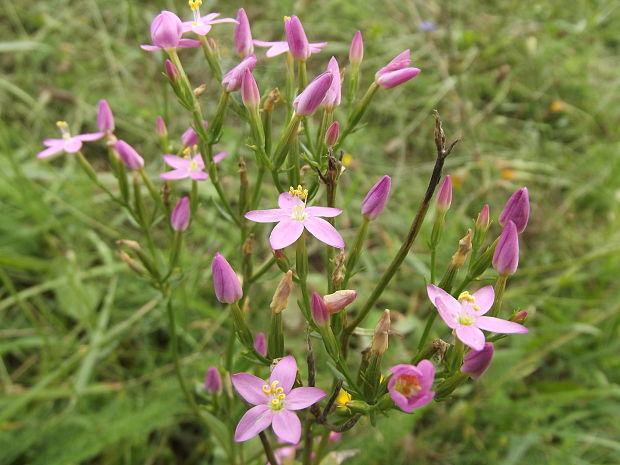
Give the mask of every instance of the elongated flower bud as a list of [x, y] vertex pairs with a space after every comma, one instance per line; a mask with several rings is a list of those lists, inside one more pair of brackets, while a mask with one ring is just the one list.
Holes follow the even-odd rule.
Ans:
[[383, 89], [390, 89], [395, 87], [413, 78], [419, 74], [422, 71], [418, 68], [410, 67], [386, 73], [383, 74], [376, 79], [376, 83]]
[[339, 136], [339, 123], [335, 120], [329, 127], [326, 132], [325, 137], [325, 143], [327, 147], [333, 147], [337, 143]]
[[493, 267], [497, 270], [500, 275], [512, 275], [517, 270], [519, 259], [519, 242], [517, 229], [515, 224], [510, 220], [504, 227], [496, 247], [492, 261]]
[[364, 51], [364, 46], [361, 31], [357, 30], [353, 38], [350, 46], [349, 55], [349, 61], [352, 65], [356, 66], [360, 65], [363, 59]]
[[489, 227], [490, 219], [489, 206], [490, 205], [486, 204], [485, 205], [480, 212], [477, 218], [476, 223], [476, 227], [485, 230]]
[[463, 361], [460, 372], [467, 374], [472, 378], [477, 379], [487, 370], [491, 363], [494, 353], [494, 344], [490, 342], [486, 342], [482, 350], [478, 351], [472, 350], [465, 355]]
[[318, 293], [314, 292], [311, 298], [311, 311], [312, 317], [317, 326], [321, 327], [325, 327], [329, 325], [330, 317], [325, 303], [322, 298]]
[[167, 128], [164, 119], [160, 116], [158, 116], [156, 120], [156, 135], [161, 138], [162, 137], [166, 137], [168, 134]]
[[100, 131], [105, 132], [113, 132], [115, 128], [115, 123], [112, 111], [107, 101], [103, 99], [101, 99], [98, 104], [97, 125]]
[[222, 85], [227, 92], [237, 91], [241, 88], [243, 76], [244, 76], [245, 70], [253, 71], [257, 63], [257, 59], [255, 55], [252, 54], [245, 57], [240, 63], [225, 74], [222, 80]]
[[167, 59], [166, 58], [165, 65], [165, 71], [168, 78], [172, 83], [175, 83], [179, 81], [180, 75], [177, 68], [176, 67], [172, 62], [171, 60]]
[[122, 161], [126, 166], [132, 170], [140, 170], [144, 165], [144, 160], [129, 144], [122, 140], [118, 140], [115, 146], [118, 153]]
[[288, 270], [284, 275], [282, 279], [281, 279], [273, 296], [270, 306], [271, 309], [274, 314], [278, 314], [287, 308], [288, 304], [288, 299], [292, 290], [292, 271]]
[[260, 354], [264, 357], [267, 355], [267, 343], [265, 334], [263, 332], [259, 332], [261, 333], [258, 333], [255, 339], [254, 345], [254, 349]]
[[243, 77], [241, 90], [242, 98], [244, 105], [249, 109], [253, 109], [258, 110], [260, 103], [260, 93], [256, 82], [252, 74], [249, 69], [245, 69]]
[[410, 51], [411, 50], [407, 49], [397, 56], [384, 67], [379, 70], [375, 75], [375, 79], [377, 79], [381, 76], [387, 73], [403, 69], [409, 66], [411, 61], [410, 58]]
[[242, 298], [243, 294], [241, 284], [238, 277], [226, 259], [221, 254], [216, 253], [212, 263], [212, 273], [215, 293], [218, 300], [223, 303], [231, 304]]
[[323, 100], [322, 104], [325, 109], [332, 112], [336, 107], [340, 105], [341, 99], [341, 79], [339, 66], [336, 58], [332, 56], [326, 69], [331, 72], [333, 77], [331, 84]]
[[377, 325], [376, 325], [372, 341], [371, 352], [381, 355], [388, 349], [388, 340], [390, 327], [391, 323], [390, 318], [390, 311], [386, 309], [380, 319]]
[[310, 45], [301, 22], [297, 16], [293, 16], [284, 18], [285, 33], [290, 52], [293, 58], [304, 61], [310, 56]]
[[510, 320], [510, 321], [522, 324], [526, 321], [529, 313], [527, 310], [523, 310], [515, 313]]
[[212, 394], [220, 392], [222, 388], [222, 381], [221, 376], [218, 370], [215, 366], [210, 366], [207, 371], [205, 377], [205, 388], [208, 392]]
[[355, 300], [358, 294], [356, 290], [340, 290], [325, 296], [323, 298], [327, 308], [327, 311], [331, 314], [336, 313], [343, 309], [350, 304]]
[[[192, 147], [198, 144], [198, 136], [193, 127], [189, 127], [181, 136], [181, 140], [184, 147]], [[203, 120], [203, 126], [208, 129], [208, 122]]]
[[314, 113], [325, 97], [331, 85], [333, 79], [333, 75], [329, 70], [317, 77], [297, 96], [293, 102], [293, 106], [297, 115], [310, 115]]
[[389, 176], [385, 175], [373, 186], [367, 194], [362, 203], [361, 214], [371, 220], [376, 219], [382, 212], [388, 200], [391, 186], [391, 179]]
[[508, 221], [513, 221], [519, 234], [524, 231], [528, 222], [530, 209], [528, 189], [525, 187], [518, 190], [510, 197], [499, 216], [499, 223], [504, 227]]
[[250, 54], [252, 54], [254, 49], [250, 26], [245, 10], [241, 7], [238, 11], [236, 19], [237, 23], [234, 28], [234, 43], [237, 54], [242, 58]]
[[452, 199], [452, 185], [450, 175], [446, 175], [440, 187], [436, 199], [436, 209], [442, 212], [446, 212], [450, 208]]
[[170, 48], [176, 48], [181, 40], [183, 32], [182, 22], [174, 13], [165, 10], [158, 14], [152, 22], [150, 30], [152, 42], [156, 46], [163, 49]]
[[189, 225], [190, 217], [190, 200], [187, 195], [179, 200], [172, 212], [170, 220], [173, 230], [178, 231], [185, 231]]

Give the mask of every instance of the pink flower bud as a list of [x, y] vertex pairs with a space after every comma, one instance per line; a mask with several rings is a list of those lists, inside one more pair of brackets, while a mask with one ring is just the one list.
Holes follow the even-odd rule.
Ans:
[[160, 116], [158, 116], [156, 120], [156, 135], [159, 137], [166, 137], [168, 134], [166, 125], [164, 119]]
[[310, 56], [311, 52], [309, 43], [303, 27], [298, 17], [296, 16], [284, 17], [285, 33], [290, 52], [293, 58], [304, 61]]
[[376, 79], [376, 83], [383, 89], [390, 89], [399, 85], [411, 79], [419, 74], [421, 70], [417, 68], [403, 68], [403, 69], [385, 73]]
[[163, 49], [170, 48], [176, 48], [181, 40], [183, 32], [182, 21], [172, 12], [164, 10], [156, 16], [151, 25], [150, 31], [152, 42], [155, 46]]
[[485, 230], [489, 227], [490, 217], [489, 210], [489, 206], [487, 203], [482, 209], [479, 214], [476, 221], [476, 226], [484, 230]]
[[508, 221], [513, 221], [519, 234], [524, 231], [528, 222], [530, 209], [528, 189], [525, 187], [518, 190], [510, 197], [499, 216], [499, 223], [504, 227]]
[[515, 313], [510, 320], [510, 321], [522, 324], [527, 320], [528, 314], [529, 313], [527, 310], [523, 310]]
[[242, 58], [252, 53], [254, 49], [250, 26], [247, 16], [244, 9], [240, 8], [238, 11], [236, 19], [237, 23], [234, 28], [234, 44], [238, 55]]
[[450, 207], [452, 199], [452, 185], [450, 175], [446, 175], [440, 187], [436, 199], [436, 207], [439, 211], [446, 212]]
[[294, 100], [293, 105], [295, 112], [299, 115], [305, 115], [307, 116], [313, 114], [325, 97], [331, 85], [333, 78], [333, 74], [329, 71], [321, 74], [314, 79]]
[[223, 303], [231, 304], [242, 298], [243, 294], [240, 282], [236, 274], [230, 265], [220, 253], [215, 254], [212, 264], [212, 273], [215, 293], [218, 300]]
[[171, 214], [170, 220], [172, 228], [176, 231], [185, 231], [189, 225], [190, 217], [190, 201], [189, 197], [185, 196], [178, 201]]
[[328, 147], [332, 147], [337, 143], [339, 136], [339, 123], [335, 120], [329, 127], [326, 132], [325, 137], [325, 143]]
[[514, 222], [509, 220], [507, 224], [505, 225], [498, 242], [495, 250], [492, 262], [493, 266], [498, 272], [501, 275], [512, 275], [517, 270], [519, 259], [519, 245], [517, 228]]
[[[198, 144], [198, 136], [195, 131], [193, 127], [189, 127], [181, 136], [181, 140], [184, 147], [192, 147]], [[208, 129], [208, 122], [203, 120], [203, 126]]]
[[229, 92], [235, 91], [240, 89], [242, 84], [242, 80], [246, 69], [253, 72], [257, 62], [257, 57], [252, 54], [245, 57], [240, 63], [225, 74], [222, 80], [222, 86]]
[[144, 160], [129, 144], [122, 140], [117, 140], [115, 147], [122, 161], [129, 169], [133, 170], [137, 170], [141, 169], [144, 165]]
[[220, 392], [222, 388], [222, 380], [220, 374], [218, 370], [215, 366], [210, 366], [207, 371], [205, 377], [205, 388], [208, 392], [212, 394]]
[[241, 92], [244, 105], [249, 109], [258, 109], [260, 102], [260, 93], [255, 80], [252, 74], [249, 69], [246, 69], [243, 76], [242, 83]]
[[112, 111], [107, 101], [101, 98], [98, 105], [97, 126], [101, 132], [106, 132], [108, 131], [113, 132], [115, 128], [115, 123]]
[[331, 72], [333, 78], [330, 86], [323, 100], [322, 104], [326, 110], [333, 111], [336, 107], [340, 105], [341, 99], [341, 79], [339, 66], [335, 57], [331, 57], [328, 65], [327, 70]]
[[311, 298], [311, 311], [312, 317], [315, 323], [319, 326], [324, 327], [328, 325], [330, 320], [330, 316], [325, 303], [322, 298], [318, 293], [314, 292]]
[[260, 354], [264, 357], [267, 355], [267, 343], [265, 335], [263, 332], [259, 332], [261, 333], [258, 333], [255, 339], [254, 345], [254, 349]]
[[323, 296], [323, 299], [326, 305], [328, 312], [332, 314], [336, 313], [343, 309], [350, 304], [355, 300], [358, 294], [356, 290], [340, 290], [331, 294]]
[[494, 353], [494, 344], [490, 342], [486, 342], [482, 350], [478, 351], [470, 350], [464, 357], [460, 372], [467, 374], [472, 378], [477, 379], [487, 370], [491, 363]]
[[355, 34], [353, 38], [350, 46], [349, 55], [349, 60], [352, 65], [360, 65], [363, 59], [364, 50], [364, 46], [361, 32], [358, 30]]
[[367, 194], [362, 203], [361, 214], [371, 220], [376, 219], [382, 212], [388, 200], [391, 186], [391, 179], [389, 176], [385, 175], [373, 186]]
[[397, 56], [387, 65], [379, 70], [375, 75], [375, 79], [377, 79], [384, 74], [403, 69], [409, 66], [411, 61], [410, 58], [410, 50], [408, 49], [403, 52]]
[[180, 76], [178, 70], [171, 60], [167, 59], [166, 58], [165, 65], [165, 71], [167, 76], [170, 81], [174, 83], [178, 82]]

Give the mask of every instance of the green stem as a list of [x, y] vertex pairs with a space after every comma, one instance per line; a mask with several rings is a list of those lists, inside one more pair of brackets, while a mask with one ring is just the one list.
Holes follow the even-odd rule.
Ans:
[[310, 308], [310, 299], [307, 287], [308, 261], [305, 238], [305, 232], [302, 232], [302, 234], [297, 241], [296, 246], [296, 269], [299, 280], [299, 284], [302, 291], [303, 301], [302, 312], [308, 322], [312, 325], [313, 322], [311, 317]]
[[494, 287], [495, 297], [494, 304], [490, 312], [490, 316], [496, 317], [501, 311], [503, 297], [508, 277], [507, 273], [499, 275]]
[[334, 148], [334, 152], [340, 147], [346, 138], [356, 129], [357, 125], [367, 110], [370, 103], [379, 88], [377, 84], [373, 82], [369, 87], [362, 99], [356, 104], [348, 120], [347, 126], [342, 133], [337, 144]]
[[356, 235], [355, 240], [345, 267], [345, 276], [343, 282], [343, 288], [346, 289], [349, 281], [355, 270], [360, 256], [364, 241], [366, 237], [370, 220], [368, 217], [364, 216], [362, 223], [359, 228]]
[[199, 36], [203, 53], [213, 74], [218, 81], [222, 81], [222, 73], [221, 64], [218, 58], [216, 51], [210, 45], [206, 36]]
[[274, 453], [264, 432], [264, 431], [260, 433], [259, 432], [259, 436], [266, 456], [269, 463], [269, 465], [279, 465], [278, 462], [275, 457]]

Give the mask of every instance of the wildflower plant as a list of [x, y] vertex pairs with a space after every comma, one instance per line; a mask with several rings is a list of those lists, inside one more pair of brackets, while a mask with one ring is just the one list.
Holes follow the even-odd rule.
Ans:
[[[366, 276], [373, 286], [359, 289], [359, 278], [367, 273], [358, 264], [366, 251], [367, 234], [388, 212], [393, 173], [386, 173], [373, 185], [367, 181], [364, 201], [345, 212], [338, 206], [338, 185], [344, 175], [342, 152], [351, 134], [367, 122], [363, 119], [376, 96], [408, 82], [421, 72], [411, 65], [411, 53], [407, 49], [377, 71], [365, 93], [358, 92], [365, 71], [362, 32], [355, 32], [347, 57], [321, 55], [326, 42], [310, 42], [299, 17], [284, 17], [281, 41], [267, 42], [254, 39], [247, 13], [240, 8], [235, 19], [200, 13], [201, 0], [189, 0], [192, 19], [184, 22], [172, 11], [163, 11], [154, 18], [150, 28], [151, 43], [142, 49], [167, 55], [162, 72], [177, 100], [176, 116], [192, 122], [177, 144], [172, 142], [164, 118], [158, 117], [154, 134], [161, 151], [158, 156], [139, 154], [140, 141], [117, 140], [113, 111], [104, 99], [99, 102], [97, 124], [100, 132], [72, 136], [65, 121], [57, 123], [63, 138], [45, 140], [39, 159], [62, 153], [75, 154], [86, 175], [123, 210], [136, 228], [136, 238], [119, 241], [118, 257], [162, 294], [168, 312], [170, 339], [179, 386], [198, 419], [204, 422], [228, 463], [242, 464], [241, 441], [262, 449], [270, 465], [297, 458], [302, 464], [320, 464], [344, 440], [338, 435], [394, 411], [413, 413], [433, 402], [449, 400], [459, 385], [481, 376], [491, 364], [494, 352], [506, 334], [527, 333], [524, 311], [507, 318], [502, 309], [504, 289], [519, 265], [519, 236], [527, 226], [530, 209], [528, 189], [520, 189], [512, 196], [499, 216], [500, 231], [493, 229], [496, 239], [488, 240], [492, 225], [490, 208], [486, 204], [458, 244], [441, 277], [436, 251], [443, 245], [451, 205], [459, 200], [442, 168], [458, 141], [448, 143], [437, 111], [434, 115], [435, 162], [424, 196], [411, 214], [411, 225], [396, 254], [379, 276]], [[177, 313], [183, 311], [174, 296], [190, 262], [183, 240], [206, 209], [214, 209], [229, 232], [225, 258], [221, 241], [199, 250], [211, 254], [210, 303], [231, 314], [226, 323], [230, 336], [220, 354], [204, 354], [208, 370], [189, 376], [202, 382], [190, 383], [180, 366], [177, 337]], [[402, 342], [411, 348], [414, 357], [390, 354], [399, 363], [390, 367], [386, 356], [392, 334], [390, 310], [384, 310], [374, 330], [363, 330], [368, 318], [416, 241], [430, 208], [435, 211], [428, 240], [430, 263], [428, 275], [413, 276], [428, 297], [424, 325]], [[178, 51], [200, 47], [209, 72], [220, 82], [219, 88], [194, 87]], [[85, 156], [83, 142], [105, 141], [114, 183], [106, 181]], [[214, 26], [230, 35], [225, 45], [238, 55], [232, 67], [223, 63], [211, 31]], [[304, 323], [306, 341], [291, 336], [283, 320], [298, 310]], [[226, 137], [243, 137], [238, 123], [247, 128], [247, 142], [236, 154], [220, 150]], [[284, 69], [283, 82], [262, 82], [259, 69], [266, 66]], [[235, 162], [239, 164], [239, 179], [222, 179], [218, 166]], [[204, 203], [200, 194], [208, 182], [217, 194], [216, 206]], [[325, 250], [322, 263], [308, 261], [308, 247]], [[359, 226], [356, 233], [337, 227], [343, 215]], [[306, 65], [312, 59], [323, 72], [309, 80]], [[373, 334], [367, 348], [358, 334]], [[278, 285], [266, 290], [262, 283], [279, 281]], [[495, 285], [478, 284], [483, 275]], [[259, 303], [271, 300], [270, 313]], [[445, 325], [433, 327], [438, 314]], [[255, 47], [269, 47], [265, 57]], [[434, 329], [443, 338], [430, 340]], [[223, 127], [231, 122], [232, 130], [224, 134]], [[319, 285], [319, 272], [326, 277]]]

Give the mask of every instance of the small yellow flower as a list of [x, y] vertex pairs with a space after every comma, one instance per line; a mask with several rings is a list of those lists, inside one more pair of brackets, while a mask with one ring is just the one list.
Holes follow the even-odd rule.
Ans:
[[561, 100], [555, 99], [550, 104], [549, 108], [552, 113], [557, 113], [563, 110], [564, 110], [564, 104]]
[[338, 395], [336, 399], [336, 407], [339, 409], [345, 409], [347, 408], [346, 404], [352, 400], [352, 398], [351, 394], [347, 392], [347, 391], [341, 388]]
[[348, 152], [344, 154], [342, 160], [342, 165], [346, 167], [347, 167], [352, 163], [353, 159], [353, 158], [352, 154], [348, 153]]
[[514, 170], [508, 169], [503, 169], [501, 173], [501, 178], [505, 180], [512, 180], [516, 177], [516, 173]]

